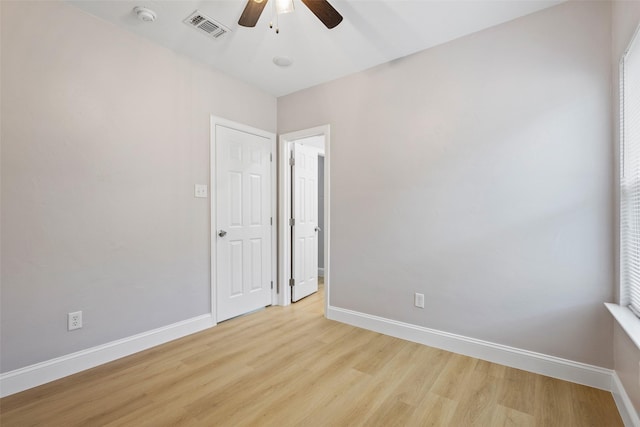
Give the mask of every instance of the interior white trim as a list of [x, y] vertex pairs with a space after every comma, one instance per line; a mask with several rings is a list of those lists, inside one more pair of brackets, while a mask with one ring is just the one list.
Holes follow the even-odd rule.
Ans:
[[612, 375], [612, 389], [611, 391], [615, 402], [624, 424], [627, 427], [640, 427], [640, 417], [634, 407], [632, 402], [625, 389], [617, 373], [614, 371]]
[[436, 330], [354, 311], [330, 306], [327, 312], [327, 318], [362, 328], [414, 342], [519, 369], [601, 389], [611, 392], [612, 382], [612, 370], [539, 353]]
[[97, 346], [4, 373], [0, 375], [0, 398], [16, 393], [86, 370], [176, 339], [204, 330], [216, 325], [210, 313], [169, 325]]
[[277, 231], [278, 223], [276, 220], [277, 214], [277, 189], [276, 146], [276, 134], [259, 129], [219, 117], [211, 115], [210, 122], [210, 232], [210, 252], [211, 302], [210, 300], [212, 319], [217, 320], [216, 305], [217, 298], [216, 275], [216, 253], [217, 233], [216, 226], [217, 222], [216, 213], [216, 172], [215, 168], [216, 162], [216, 136], [215, 127], [218, 125], [263, 137], [270, 140], [271, 166], [271, 216], [273, 219], [273, 223], [271, 235], [272, 244], [271, 255], [272, 262], [271, 275], [271, 280], [274, 285], [271, 294], [272, 305], [278, 303], [277, 287], [276, 285], [278, 276], [277, 271], [277, 239], [278, 235]]
[[627, 307], [623, 307], [617, 304], [609, 303], [605, 303], [605, 305], [614, 318], [628, 335], [637, 347], [640, 349], [640, 319]]
[[278, 246], [278, 282], [280, 291], [277, 304], [288, 306], [291, 302], [291, 290], [288, 283], [291, 267], [291, 252], [288, 220], [291, 216], [291, 198], [290, 191], [291, 185], [288, 161], [293, 143], [299, 139], [322, 135], [324, 136], [324, 155], [325, 159], [324, 166], [324, 190], [325, 194], [324, 213], [325, 224], [322, 231], [324, 238], [324, 281], [325, 291], [324, 312], [327, 313], [330, 299], [330, 207], [331, 200], [330, 190], [330, 124], [280, 135], [279, 140], [279, 191], [280, 195], [278, 203], [279, 212], [278, 221], [279, 230], [278, 235], [280, 244]]

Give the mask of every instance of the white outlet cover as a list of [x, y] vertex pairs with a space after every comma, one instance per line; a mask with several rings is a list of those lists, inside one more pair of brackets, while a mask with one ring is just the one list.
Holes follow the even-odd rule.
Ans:
[[195, 184], [194, 189], [194, 196], [197, 198], [207, 198], [208, 196], [208, 186], [203, 184]]
[[414, 305], [419, 308], [424, 308], [424, 302], [425, 304], [424, 298], [424, 294], [419, 293], [415, 293], [414, 296]]
[[69, 331], [82, 328], [82, 311], [78, 311], [76, 312], [72, 312], [68, 313], [68, 329]]

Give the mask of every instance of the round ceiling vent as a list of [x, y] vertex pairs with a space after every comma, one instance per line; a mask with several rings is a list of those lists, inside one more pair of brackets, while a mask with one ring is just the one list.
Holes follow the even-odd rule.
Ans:
[[134, 8], [134, 12], [135, 12], [139, 20], [150, 23], [155, 21], [156, 19], [156, 13], [148, 8], [138, 6]]
[[273, 58], [273, 63], [278, 66], [281, 67], [286, 67], [291, 66], [293, 62], [290, 58], [286, 57], [277, 56]]

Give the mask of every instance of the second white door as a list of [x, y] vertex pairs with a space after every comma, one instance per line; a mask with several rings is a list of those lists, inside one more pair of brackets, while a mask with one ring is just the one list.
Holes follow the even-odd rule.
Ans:
[[294, 161], [292, 181], [292, 198], [294, 223], [293, 230], [293, 272], [292, 303], [318, 291], [318, 241], [317, 237], [319, 232], [318, 223], [318, 148], [295, 143], [293, 147], [293, 155]]

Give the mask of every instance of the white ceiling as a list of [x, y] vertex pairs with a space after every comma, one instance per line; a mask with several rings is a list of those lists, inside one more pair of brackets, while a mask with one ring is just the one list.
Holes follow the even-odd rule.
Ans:
[[[245, 0], [69, 0], [70, 3], [102, 19], [211, 66], [276, 96], [280, 96], [372, 67], [451, 40], [522, 16], [558, 4], [564, 0], [425, 0], [421, 1], [395, 0], [330, 0], [331, 4], [344, 16], [343, 23], [329, 31], [306, 7], [300, 0], [294, 0], [296, 12], [279, 17], [280, 34], [269, 28], [272, 7], [268, 4], [255, 28], [240, 27], [237, 22], [245, 6]], [[232, 32], [217, 39], [212, 39], [181, 22], [197, 9], [230, 28]], [[157, 20], [153, 23], [145, 23], [138, 20], [132, 10], [136, 6], [145, 6], [156, 12]], [[274, 56], [285, 56], [293, 59], [293, 65], [283, 69], [272, 62]]]

